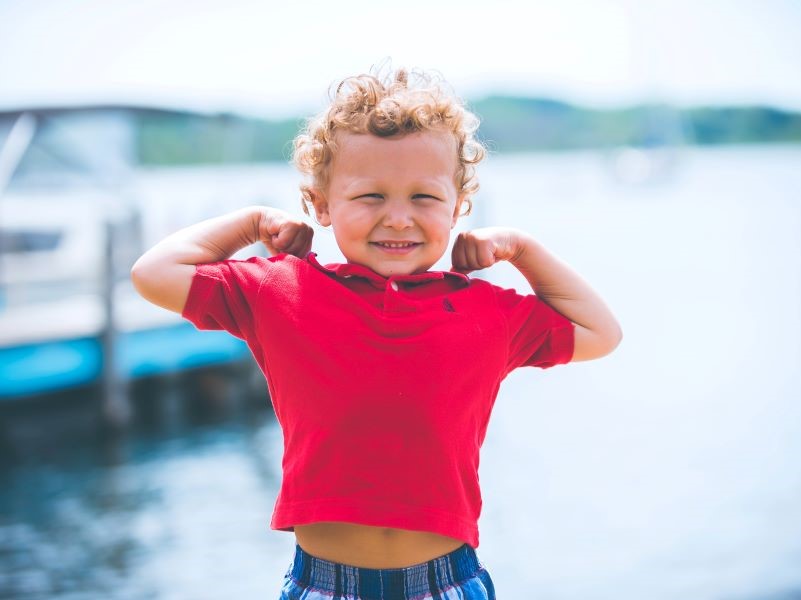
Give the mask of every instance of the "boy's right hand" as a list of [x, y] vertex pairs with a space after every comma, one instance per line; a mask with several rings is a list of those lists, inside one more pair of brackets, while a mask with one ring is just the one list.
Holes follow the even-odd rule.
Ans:
[[269, 207], [265, 207], [258, 215], [259, 220], [257, 226], [258, 241], [264, 244], [272, 256], [281, 252], [304, 258], [311, 249], [314, 232], [311, 226], [287, 212]]
[[304, 258], [311, 248], [313, 232], [311, 227], [288, 213], [269, 207], [255, 205], [247, 207], [197, 223], [176, 232], [161, 241], [139, 258], [131, 269], [131, 277], [135, 288], [142, 297], [152, 303], [180, 314], [183, 310], [191, 285], [197, 264], [216, 262], [228, 258], [240, 249], [257, 242], [263, 243], [271, 254], [283, 252]]

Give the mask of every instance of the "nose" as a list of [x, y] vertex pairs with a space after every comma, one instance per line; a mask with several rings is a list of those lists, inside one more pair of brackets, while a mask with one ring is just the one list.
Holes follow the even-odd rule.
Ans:
[[385, 227], [401, 230], [413, 226], [412, 210], [408, 203], [397, 200], [390, 200], [385, 203], [385, 211], [383, 216], [382, 223]]

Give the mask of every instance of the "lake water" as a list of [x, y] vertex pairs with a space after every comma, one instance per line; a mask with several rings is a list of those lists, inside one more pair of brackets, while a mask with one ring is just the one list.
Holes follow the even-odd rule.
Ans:
[[[601, 360], [541, 370], [518, 370], [506, 380], [496, 404], [483, 450], [480, 474], [484, 498], [479, 556], [491, 572], [500, 598], [539, 598], [553, 600], [637, 599], [734, 600], [801, 598], [801, 148], [687, 150], [669, 175], [642, 184], [622, 183], [613, 177], [607, 160], [594, 153], [493, 157], [480, 170], [482, 183], [474, 215], [460, 222], [460, 229], [498, 223], [526, 229], [580, 273], [599, 291], [621, 321], [625, 338], [615, 353]], [[135, 430], [121, 438], [44, 444], [48, 448], [4, 461], [0, 477], [0, 598], [131, 599], [277, 598], [281, 579], [292, 557], [295, 536], [267, 527], [280, 480], [281, 434], [270, 412], [247, 410], [208, 422], [187, 422]], [[267, 169], [273, 197], [294, 198], [295, 175], [280, 165]], [[502, 264], [481, 275], [525, 290], [524, 279]], [[339, 261], [330, 233], [318, 230], [317, 246], [323, 260]]]

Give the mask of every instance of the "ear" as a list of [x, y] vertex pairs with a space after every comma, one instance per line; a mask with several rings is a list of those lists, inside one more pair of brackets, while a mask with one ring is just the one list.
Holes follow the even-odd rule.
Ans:
[[464, 201], [466, 197], [465, 193], [458, 195], [453, 214], [452, 219], [451, 229], [454, 228], [458, 220], [461, 215], [461, 208]]
[[324, 195], [316, 188], [312, 188], [309, 193], [314, 208], [316, 221], [323, 227], [329, 226], [331, 223], [330, 215], [328, 209], [328, 204]]

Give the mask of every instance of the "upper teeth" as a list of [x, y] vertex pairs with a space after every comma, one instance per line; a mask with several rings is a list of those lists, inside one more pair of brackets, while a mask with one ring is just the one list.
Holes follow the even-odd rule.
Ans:
[[385, 246], [392, 248], [396, 248], [407, 247], [412, 245], [415, 244], [411, 242], [403, 243], [402, 243], [380, 242], [379, 243], [380, 245]]

